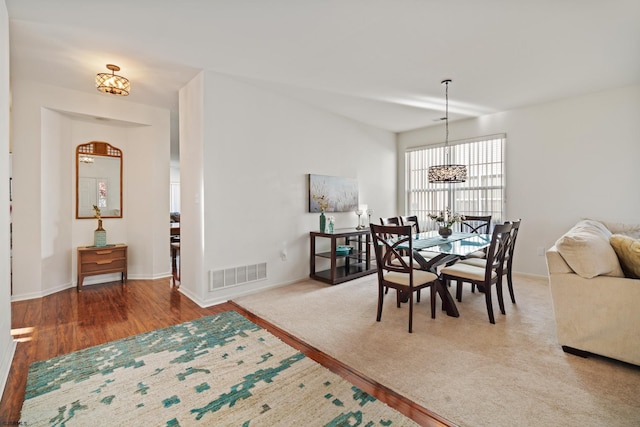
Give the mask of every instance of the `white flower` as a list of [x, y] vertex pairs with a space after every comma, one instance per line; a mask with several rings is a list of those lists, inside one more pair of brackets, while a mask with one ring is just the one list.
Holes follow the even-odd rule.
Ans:
[[461, 222], [465, 220], [464, 216], [456, 213], [452, 213], [448, 206], [445, 211], [440, 211], [439, 214], [428, 214], [429, 218], [435, 221], [440, 224], [444, 227], [449, 228], [456, 222]]

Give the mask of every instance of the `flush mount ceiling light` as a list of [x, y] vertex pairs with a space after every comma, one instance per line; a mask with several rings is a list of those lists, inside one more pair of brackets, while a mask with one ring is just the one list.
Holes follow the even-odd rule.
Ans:
[[444, 150], [445, 164], [428, 167], [428, 179], [430, 183], [456, 183], [465, 182], [467, 175], [467, 169], [465, 165], [449, 164], [449, 154], [448, 139], [449, 135], [448, 120], [448, 86], [452, 79], [445, 79], [440, 83], [446, 85], [446, 113], [445, 117], [446, 133]]
[[129, 95], [130, 88], [130, 84], [129, 80], [121, 76], [115, 74], [115, 72], [120, 70], [120, 67], [112, 64], [106, 64], [107, 69], [111, 70], [111, 74], [107, 73], [98, 73], [96, 76], [96, 89], [102, 92], [116, 95], [127, 96]]

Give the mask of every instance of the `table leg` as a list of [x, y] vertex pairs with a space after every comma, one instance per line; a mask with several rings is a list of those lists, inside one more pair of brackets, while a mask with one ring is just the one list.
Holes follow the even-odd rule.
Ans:
[[172, 278], [173, 286], [179, 287], [180, 276], [179, 272], [179, 268], [177, 265], [177, 258], [180, 252], [180, 247], [179, 243], [172, 243], [171, 246], [172, 269]]
[[459, 313], [456, 305], [453, 299], [446, 286], [439, 280], [436, 283], [436, 289], [441, 298], [442, 302], [443, 309], [446, 311], [448, 316], [455, 317], [459, 317]]
[[[457, 307], [453, 298], [449, 292], [447, 287], [439, 278], [436, 284], [436, 289], [442, 301], [442, 306], [449, 316], [455, 317], [459, 317], [459, 313]], [[439, 276], [438, 270], [438, 266], [449, 263], [457, 259], [458, 257], [454, 255], [444, 254], [440, 254], [426, 262], [423, 268]]]

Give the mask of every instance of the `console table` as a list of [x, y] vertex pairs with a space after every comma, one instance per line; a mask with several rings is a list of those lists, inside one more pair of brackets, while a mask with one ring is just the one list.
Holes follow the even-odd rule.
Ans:
[[[374, 273], [377, 271], [371, 258], [371, 237], [369, 228], [365, 228], [361, 230], [351, 229], [337, 229], [333, 233], [315, 232], [310, 232], [310, 278], [332, 284], [336, 284]], [[330, 239], [330, 251], [316, 253], [316, 239]], [[324, 258], [330, 260], [330, 268], [322, 271], [316, 271], [316, 258]], [[337, 245], [351, 246], [353, 248], [348, 254], [340, 255], [336, 253]]]
[[77, 290], [81, 293], [83, 281], [86, 276], [116, 273], [121, 273], [121, 280], [124, 285], [127, 280], [127, 268], [128, 246], [123, 244], [115, 244], [102, 247], [89, 246], [77, 247], [77, 253], [78, 257], [77, 268], [78, 275], [77, 280]]

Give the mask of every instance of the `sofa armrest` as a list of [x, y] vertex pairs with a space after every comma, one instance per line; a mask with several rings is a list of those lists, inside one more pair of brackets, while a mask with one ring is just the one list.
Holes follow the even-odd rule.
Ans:
[[574, 273], [574, 272], [561, 255], [558, 251], [555, 245], [546, 251], [546, 258], [547, 266], [549, 274], [564, 273]]
[[640, 365], [640, 336], [637, 331], [640, 320], [640, 311], [638, 307], [640, 300], [640, 279], [633, 279], [604, 276], [588, 279], [583, 278], [574, 273], [552, 273], [549, 278], [551, 295], [556, 324], [557, 338], [560, 345], [609, 357], [629, 363]]

